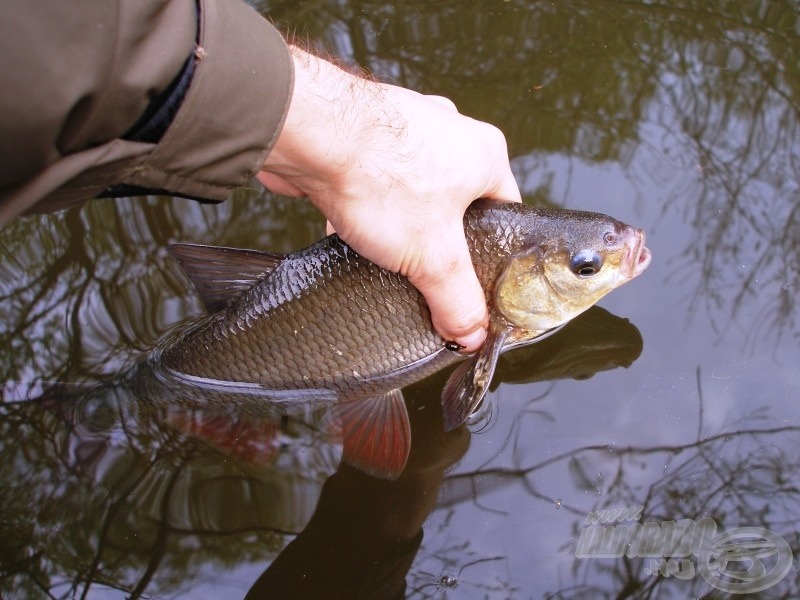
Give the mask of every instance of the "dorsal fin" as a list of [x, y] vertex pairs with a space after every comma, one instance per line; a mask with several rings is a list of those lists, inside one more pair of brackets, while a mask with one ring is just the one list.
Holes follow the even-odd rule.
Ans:
[[191, 244], [172, 244], [168, 249], [171, 255], [177, 260], [197, 291], [208, 311], [213, 312], [225, 306], [272, 272], [283, 260], [285, 256], [261, 251]]

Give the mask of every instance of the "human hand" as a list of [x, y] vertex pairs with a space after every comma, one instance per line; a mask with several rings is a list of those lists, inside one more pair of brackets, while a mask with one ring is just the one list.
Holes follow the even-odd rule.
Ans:
[[477, 349], [485, 339], [488, 316], [484, 294], [473, 268], [463, 230], [462, 217], [469, 203], [480, 197], [519, 202], [521, 196], [510, 169], [504, 135], [495, 127], [459, 114], [451, 101], [441, 97], [424, 95], [396, 86], [381, 84], [351, 75], [330, 63], [292, 47], [295, 70], [294, 92], [284, 126], [257, 179], [275, 193], [308, 197], [322, 212], [339, 235], [359, 253], [382, 267], [406, 275], [428, 301], [434, 326], [443, 338], [460, 344], [468, 353]]

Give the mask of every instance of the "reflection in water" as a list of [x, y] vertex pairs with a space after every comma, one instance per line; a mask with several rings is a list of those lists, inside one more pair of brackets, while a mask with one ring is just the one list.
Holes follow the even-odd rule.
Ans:
[[[487, 7], [479, 3], [440, 2], [421, 11], [417, 4], [387, 5], [379, 0], [354, 2], [316, 2], [312, 4], [266, 3], [261, 8], [273, 17], [324, 43], [332, 52], [402, 85], [455, 98], [461, 111], [497, 124], [505, 132], [524, 193], [535, 199], [559, 197], [552, 185], [559, 169], [547, 160], [565, 153], [573, 161], [621, 164], [647, 203], [653, 201], [651, 187], [668, 189], [664, 210], [677, 210], [694, 230], [674, 277], [694, 279], [694, 311], [706, 306], [702, 318], [711, 318], [722, 338], [732, 318], [740, 321], [755, 343], [759, 337], [800, 336], [797, 300], [800, 295], [800, 144], [800, 83], [798, 8], [794, 0], [753, 0], [735, 3], [679, 0], [668, 3], [626, 2], [512, 0]], [[606, 203], [602, 197], [577, 199], [596, 209]], [[564, 201], [570, 200], [569, 188], [574, 174], [567, 168]]]
[[[204, 411], [195, 407], [210, 400], [188, 396], [197, 389], [160, 388], [157, 380], [138, 377], [80, 392], [56, 387], [37, 401], [4, 404], [0, 428], [0, 475], [5, 483], [2, 536], [18, 559], [1, 563], [6, 589], [57, 590], [63, 580], [77, 596], [98, 585], [122, 588], [134, 596], [173, 589], [170, 582], [188, 580], [200, 563], [224, 563], [235, 555], [266, 563], [281, 547], [283, 536], [299, 533], [255, 584], [252, 594], [279, 589], [306, 597], [353, 597], [357, 590], [401, 590], [422, 538], [421, 525], [435, 507], [445, 471], [466, 452], [470, 434], [464, 426], [449, 434], [443, 433], [439, 383], [411, 388], [412, 451], [406, 471], [394, 482], [375, 479], [344, 465], [333, 473], [338, 453], [322, 432], [320, 412], [300, 405], [291, 417], [265, 403], [237, 411], [241, 400], [213, 392], [216, 406]], [[529, 352], [515, 359], [516, 372], [500, 377], [545, 380], [552, 377], [586, 376], [590, 369], [629, 363], [638, 353], [638, 332], [626, 321], [595, 307], [540, 344], [550, 360], [541, 366], [538, 356]]]
[[[799, 447], [781, 448], [774, 440], [799, 437], [800, 427], [759, 425], [757, 416], [752, 427], [731, 424], [726, 432], [699, 437], [695, 442], [676, 447], [631, 447], [608, 453], [607, 449], [587, 448], [574, 452], [569, 460], [574, 462], [576, 471], [584, 475], [583, 484], [594, 485], [584, 478], [592, 461], [604, 453], [603, 460], [617, 461], [621, 481], [625, 480], [629, 471], [641, 468], [641, 462], [651, 456], [663, 461], [668, 475], [645, 486], [610, 485], [594, 510], [625, 507], [646, 503], [642, 522], [662, 523], [674, 522], [679, 514], [696, 521], [702, 517], [713, 519], [720, 533], [738, 528], [744, 523], [749, 527], [766, 529], [779, 535], [787, 542], [796, 558], [800, 545], [796, 516], [800, 510], [796, 482], [800, 473]], [[568, 592], [560, 594], [561, 598], [579, 598], [608, 594], [617, 589], [636, 590], [641, 598], [660, 585], [682, 595], [700, 597], [708, 586], [701, 577], [693, 578], [689, 584], [676, 578], [661, 580], [648, 574], [649, 558], [642, 556], [631, 558], [624, 556], [614, 562], [613, 582], [599, 583], [602, 578], [578, 577], [596, 582], [577, 586]], [[779, 597], [796, 597], [800, 590], [797, 572], [794, 568], [781, 587], [769, 591]], [[607, 569], [602, 560], [575, 559], [576, 572]], [[573, 526], [577, 538], [586, 525], [586, 513]], [[730, 571], [741, 573], [742, 565], [733, 560]], [[693, 570], [701, 557], [690, 556]], [[721, 461], [716, 458], [724, 454], [726, 459]], [[656, 558], [669, 558], [659, 553]]]
[[[728, 597], [708, 592], [708, 583], [702, 578], [655, 577], [647, 568], [652, 560], [643, 556], [628, 558], [622, 545], [621, 555], [612, 559], [599, 552], [596, 558], [576, 555], [582, 530], [590, 525], [589, 514], [596, 511], [643, 507], [641, 522], [659, 524], [673, 522], [682, 518], [698, 521], [701, 517], [713, 519], [720, 533], [738, 528], [744, 523], [774, 532], [785, 540], [795, 557], [800, 549], [800, 533], [797, 528], [800, 500], [795, 482], [800, 474], [799, 447], [781, 448], [775, 441], [789, 437], [799, 440], [800, 426], [758, 426], [744, 428], [739, 424], [731, 424], [726, 430], [683, 445], [671, 446], [648, 445], [613, 448], [606, 445], [577, 447], [565, 453], [516, 468], [486, 468], [445, 478], [439, 508], [454, 510], [460, 503], [472, 501], [476, 507], [487, 512], [495, 510], [481, 505], [481, 497], [504, 487], [519, 486], [534, 500], [542, 500], [575, 515], [571, 540], [562, 548], [574, 561], [570, 578], [575, 583], [559, 589], [541, 590], [549, 593], [547, 597], [568, 599], [624, 597]], [[589, 513], [548, 496], [537, 489], [541, 473], [558, 466], [568, 469], [577, 488], [602, 498]], [[453, 544], [438, 548], [424, 562], [449, 567], [467, 564], [472, 556], [463, 545]], [[795, 568], [764, 597], [794, 598], [800, 594], [800, 581]], [[435, 584], [429, 572], [413, 572], [409, 586], [419, 593], [408, 597], [427, 598]], [[654, 542], [652, 558], [668, 560], [673, 538], [660, 538]], [[595, 476], [598, 463], [608, 466], [617, 472], [611, 481], [603, 481]], [[482, 574], [483, 583], [497, 574], [495, 569]], [[438, 537], [448, 539], [446, 519]], [[690, 555], [693, 569], [699, 558]], [[643, 478], [642, 473], [651, 469], [650, 478]]]
[[[235, 240], [280, 252], [294, 250], [319, 238], [324, 222], [307, 203], [269, 198], [269, 202], [243, 194], [219, 206], [206, 206], [177, 199], [168, 202], [163, 199], [99, 201], [88, 204], [83, 209], [45, 216], [19, 219], [4, 230], [0, 243], [4, 260], [0, 264], [0, 290], [5, 318], [0, 323], [0, 380], [4, 381], [59, 380], [71, 381], [96, 380], [117, 374], [133, 363], [136, 357], [149, 350], [169, 326], [200, 310], [181, 273], [166, 252], [168, 243], [186, 240], [200, 242], [212, 235], [221, 244], [233, 245]], [[244, 229], [242, 223], [257, 224]]]
[[[220, 457], [217, 439], [207, 440], [188, 433], [170, 417], [186, 413], [172, 405], [142, 407], [130, 391], [121, 387], [102, 389], [86, 397], [73, 399], [55, 396], [48, 400], [5, 405], [3, 412], [0, 453], [4, 485], [3, 540], [9, 552], [3, 553], [3, 593], [29, 593], [18, 597], [37, 597], [37, 590], [57, 595], [84, 595], [96, 588], [115, 587], [139, 596], [146, 590], [180, 590], [181, 582], [190, 583], [197, 564], [223, 564], [235, 557], [248, 556], [264, 560], [282, 546], [282, 536], [299, 530], [311, 512], [320, 484], [330, 469], [329, 448], [315, 440], [313, 429], [292, 420], [279, 424], [278, 455], [266, 466]], [[235, 458], [241, 446], [238, 441], [229, 449]]]
[[[681, 58], [658, 63], [657, 74], [659, 80], [658, 109], [652, 108], [650, 120], [666, 133], [652, 153], [695, 173], [669, 200], [669, 207], [682, 211], [696, 232], [677, 270], [681, 277], [700, 266], [694, 306], [706, 305], [705, 317], [710, 318], [719, 332], [725, 331], [734, 318], [754, 337], [789, 335], [800, 339], [796, 298], [800, 292], [800, 265], [796, 258], [800, 249], [800, 153], [797, 141], [800, 137], [798, 89], [800, 40], [791, 24], [797, 21], [797, 5], [777, 2], [757, 2], [730, 7], [731, 13], [707, 25], [696, 39], [674, 30], [668, 33]], [[753, 312], [755, 300], [766, 295], [771, 299]]]
[[[795, 0], [612, 2], [601, 0], [409, 3], [366, 1], [253, 2], [260, 10], [348, 60], [398, 83], [451, 97], [463, 112], [496, 123], [507, 135], [518, 180], [526, 196], [539, 202], [620, 213], [635, 211], [651, 219], [648, 235], [659, 261], [642, 281], [632, 316], [645, 337], [643, 357], [616, 379], [609, 370], [579, 387], [536, 379], [588, 376], [600, 369], [629, 365], [642, 351], [642, 338], [628, 325], [586, 347], [567, 333], [501, 358], [500, 383], [491, 404], [491, 417], [454, 473], [437, 464], [426, 484], [440, 492], [406, 582], [409, 597], [486, 597], [551, 593], [551, 597], [715, 597], [704, 581], [648, 576], [642, 559], [577, 559], [574, 549], [588, 510], [644, 505], [646, 520], [714, 518], [721, 530], [752, 524], [783, 535], [798, 557], [798, 425], [796, 415], [800, 220], [798, 120], [800, 113], [800, 20]], [[235, 413], [219, 415], [137, 405], [122, 386], [79, 405], [56, 400], [3, 405], [0, 414], [0, 592], [10, 598], [103, 596], [106, 588], [171, 595], [201, 589], [243, 596], [292, 536], [315, 533], [325, 506], [357, 473], [336, 470], [338, 451], [318, 434], [318, 414], [253, 421]], [[6, 401], [38, 394], [14, 382], [97, 381], [124, 371], [172, 324], [201, 310], [164, 252], [168, 243], [179, 241], [290, 251], [314, 242], [323, 232], [322, 219], [304, 202], [280, 200], [251, 190], [217, 207], [164, 199], [105, 201], [57, 215], [21, 219], [0, 232], [0, 379]], [[797, 569], [762, 597], [800, 597]], [[405, 397], [416, 407], [442, 388], [436, 381], [415, 387]], [[425, 504], [409, 490], [408, 531], [420, 520]], [[696, 374], [703, 387], [684, 393]], [[585, 330], [607, 317], [595, 311]], [[455, 460], [464, 441], [459, 437], [449, 456]], [[332, 494], [317, 501], [328, 477]], [[578, 362], [567, 355], [579, 347]]]
[[435, 401], [432, 405], [418, 405], [410, 412], [413, 443], [409, 461], [403, 474], [395, 481], [378, 480], [344, 465], [325, 482], [314, 514], [303, 530], [280, 554], [255, 583], [247, 598], [277, 597], [290, 598], [403, 598], [406, 585], [405, 580], [423, 538], [422, 525], [435, 506], [444, 471], [462, 456], [469, 444], [469, 432], [463, 427], [444, 434], [441, 413]]
[[[519, 384], [566, 378], [587, 379], [598, 372], [619, 367], [629, 367], [640, 355], [643, 345], [641, 334], [635, 326], [626, 320], [615, 316], [600, 307], [595, 306], [572, 321], [560, 334], [528, 347], [503, 355], [499, 367], [504, 375], [503, 382]], [[536, 369], [531, 369], [531, 365], [536, 365]]]

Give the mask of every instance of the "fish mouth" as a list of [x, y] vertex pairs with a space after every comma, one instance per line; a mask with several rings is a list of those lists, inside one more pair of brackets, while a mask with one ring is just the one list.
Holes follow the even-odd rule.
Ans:
[[625, 245], [625, 254], [623, 258], [623, 263], [622, 274], [627, 279], [632, 279], [636, 277], [646, 270], [650, 263], [652, 255], [650, 251], [645, 245], [646, 236], [644, 230], [630, 227], [628, 240]]

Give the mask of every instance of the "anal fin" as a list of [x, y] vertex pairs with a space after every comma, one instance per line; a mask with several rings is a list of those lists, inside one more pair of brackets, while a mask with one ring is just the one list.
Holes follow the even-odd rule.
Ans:
[[364, 400], [345, 401], [334, 405], [332, 416], [342, 440], [343, 451], [342, 460], [370, 475], [385, 479], [397, 479], [404, 469], [410, 452], [411, 442], [410, 424], [403, 396], [400, 390], [393, 390], [385, 394]]

